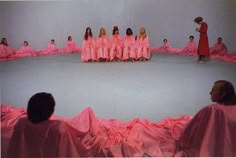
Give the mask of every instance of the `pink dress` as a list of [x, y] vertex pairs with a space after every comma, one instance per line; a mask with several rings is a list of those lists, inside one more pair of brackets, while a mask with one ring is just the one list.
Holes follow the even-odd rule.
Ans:
[[23, 46], [18, 50], [16, 52], [15, 57], [24, 57], [37, 56], [36, 51], [37, 50], [35, 50], [28, 45], [29, 46]]
[[9, 59], [13, 59], [16, 52], [16, 50], [8, 46], [6, 46], [2, 44], [0, 46], [0, 59], [9, 60]]
[[110, 50], [110, 60], [114, 60], [115, 56], [116, 57], [120, 60], [122, 60], [122, 44], [123, 46], [122, 40], [120, 35], [112, 35], [110, 39], [110, 47], [111, 45]]
[[147, 35], [145, 39], [139, 38], [136, 40], [137, 56], [137, 60], [138, 59], [142, 57], [144, 57], [146, 59], [150, 59], [150, 45], [148, 36]]
[[185, 128], [183, 133], [179, 141], [180, 146], [182, 150], [183, 154], [182, 156], [198, 157], [227, 157], [236, 156], [236, 149], [235, 151], [236, 143], [236, 114], [235, 116], [236, 110], [236, 105], [226, 106], [221, 105], [217, 104], [207, 106], [198, 112]]
[[168, 40], [167, 42], [163, 44], [163, 45], [158, 48], [157, 47], [157, 52], [164, 53], [178, 53], [181, 49], [176, 48], [172, 48], [169, 43]]
[[84, 62], [88, 62], [86, 61], [90, 60], [96, 61], [97, 60], [96, 51], [95, 53], [96, 48], [96, 44], [94, 38], [92, 37], [88, 37], [88, 40], [85, 40], [84, 38], [82, 45], [82, 49], [81, 60]]
[[39, 55], [40, 54], [46, 54], [44, 55], [51, 54], [59, 54], [63, 52], [63, 50], [57, 48], [56, 45], [56, 44], [49, 43], [47, 48], [44, 50], [40, 51]]
[[81, 48], [78, 47], [76, 43], [72, 40], [71, 41], [67, 41], [65, 46], [64, 51], [66, 53], [72, 53], [81, 52]]
[[224, 43], [220, 43], [219, 45], [219, 43], [215, 43], [213, 47], [211, 48], [210, 49], [210, 53], [211, 57], [218, 56], [223, 56], [227, 54], [227, 48], [225, 44]]
[[109, 60], [109, 51], [110, 45], [108, 37], [105, 35], [102, 36], [97, 38], [96, 42], [97, 56], [98, 60], [100, 58]]
[[133, 35], [128, 36], [126, 35], [124, 39], [124, 43], [123, 54], [123, 60], [126, 60], [130, 58], [135, 59], [137, 58], [135, 43], [135, 37], [134, 39]]
[[186, 44], [185, 48], [184, 48], [178, 52], [178, 54], [185, 55], [197, 55], [197, 48], [198, 50], [197, 45], [195, 41], [190, 41]]

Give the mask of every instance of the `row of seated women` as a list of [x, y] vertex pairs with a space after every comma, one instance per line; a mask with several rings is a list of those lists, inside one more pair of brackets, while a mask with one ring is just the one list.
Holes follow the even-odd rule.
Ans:
[[17, 158], [48, 157], [93, 157], [97, 156], [102, 157], [140, 157], [147, 156], [156, 157], [173, 156], [208, 157], [236, 156], [236, 139], [235, 135], [236, 129], [236, 95], [232, 83], [224, 80], [220, 80], [215, 82], [210, 93], [212, 101], [217, 103], [202, 108], [194, 117], [186, 115], [181, 116], [177, 118], [171, 118], [167, 117], [164, 121], [152, 122], [146, 119], [137, 118], [127, 122], [114, 119], [107, 119], [96, 117], [91, 108], [87, 108], [78, 115], [70, 119], [65, 118], [53, 115], [55, 107], [55, 101], [52, 95], [48, 93], [38, 93], [32, 96], [28, 103], [27, 111], [23, 108], [16, 108], [9, 105], [1, 105], [1, 131], [2, 157]]
[[[149, 60], [151, 52], [156, 53], [171, 53], [175, 54], [184, 55], [197, 56], [197, 44], [194, 40], [194, 36], [189, 36], [189, 41], [183, 49], [176, 48], [172, 48], [169, 43], [167, 39], [163, 39], [163, 45], [159, 47], [154, 48], [150, 48], [149, 38], [146, 33], [145, 28], [141, 28], [138, 36], [134, 37], [131, 27], [126, 30], [126, 34], [123, 40], [121, 38], [118, 27], [114, 25], [112, 36], [109, 38], [107, 37], [105, 29], [101, 28], [98, 38], [94, 40], [92, 32], [90, 27], [86, 28], [86, 29], [82, 45], [82, 48], [78, 47], [74, 40], [73, 42], [71, 35], [68, 37], [68, 41], [66, 43], [65, 48], [59, 49], [56, 46], [54, 38], [45, 50], [41, 50], [37, 51], [30, 47], [27, 41], [24, 41], [24, 45], [18, 50], [13, 49], [8, 46], [7, 39], [3, 38], [0, 45], [0, 61], [10, 60], [16, 58], [31, 56], [36, 56], [41, 55], [52, 54], [71, 53], [82, 52], [81, 59], [83, 62], [87, 62], [91, 61], [94, 62], [104, 60], [109, 61], [113, 61], [117, 59], [119, 61], [127, 61], [129, 60], [134, 61], [138, 60], [143, 61]], [[222, 41], [222, 37], [219, 37], [214, 45], [210, 49], [210, 57], [215, 59], [219, 59], [228, 62], [236, 62], [236, 53], [229, 53], [226, 46]]]

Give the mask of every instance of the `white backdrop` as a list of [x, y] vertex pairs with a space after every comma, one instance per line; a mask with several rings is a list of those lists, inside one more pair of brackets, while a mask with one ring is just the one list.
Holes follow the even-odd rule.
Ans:
[[202, 16], [209, 25], [209, 35], [210, 45], [214, 44], [218, 36], [221, 36], [230, 50], [236, 51], [236, 1], [234, 0], [73, 0], [69, 1], [22, 1], [14, 2], [8, 1], [4, 2], [0, 2], [0, 37], [7, 37], [10, 45], [15, 48], [19, 48], [22, 44], [24, 40], [28, 40], [31, 46], [36, 49], [41, 49], [46, 47], [52, 37], [55, 39], [58, 47], [64, 47], [68, 35], [71, 35], [80, 47], [86, 26], [90, 26], [95, 36], [97, 36], [101, 26], [105, 27], [109, 36], [114, 25], [118, 25], [123, 36], [127, 27], [131, 27], [136, 35], [141, 26], [145, 26], [150, 39], [152, 47], [158, 46], [162, 44], [162, 39], [167, 37], [172, 47], [184, 47], [190, 34], [194, 35], [198, 42], [198, 33], [194, 32], [197, 25], [193, 23], [193, 19], [197, 16]]

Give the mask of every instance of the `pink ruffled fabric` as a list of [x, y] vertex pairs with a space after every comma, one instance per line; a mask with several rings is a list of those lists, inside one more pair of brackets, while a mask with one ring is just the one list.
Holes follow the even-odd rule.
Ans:
[[108, 37], [106, 35], [102, 35], [102, 36], [97, 38], [96, 43], [97, 56], [98, 60], [100, 58], [109, 60], [109, 53], [110, 43]]
[[227, 157], [236, 156], [236, 149], [235, 151], [236, 143], [236, 135], [235, 137], [236, 129], [236, 105], [229, 106], [225, 106], [217, 104], [207, 106], [198, 112], [189, 123], [184, 130], [184, 131], [179, 142], [179, 146], [181, 153], [182, 151], [182, 156], [188, 156], [207, 157], [211, 156], [216, 157], [221, 157], [225, 156]]
[[142, 57], [146, 59], [150, 59], [151, 56], [150, 47], [149, 37], [147, 35], [145, 39], [139, 38], [137, 38], [136, 43], [137, 55], [137, 59], [141, 58]]
[[63, 48], [64, 53], [74, 53], [81, 52], [81, 48], [79, 48], [75, 42], [76, 41], [70, 40], [72, 41], [67, 41], [64, 50]]
[[[178, 140], [182, 132], [184, 126], [191, 120], [191, 116], [184, 116], [177, 118], [166, 118], [165, 120], [158, 122], [150, 122], [149, 120], [136, 118], [128, 122], [121, 121], [114, 119], [105, 119], [96, 117], [91, 108], [87, 108], [78, 115], [70, 119], [67, 119], [53, 115], [49, 120], [39, 124], [32, 124], [26, 117], [25, 109], [21, 108], [15, 108], [9, 105], [5, 106], [1, 104], [1, 126], [2, 148], [2, 157], [7, 156], [7, 150], [16, 152], [9, 152], [14, 157], [35, 157], [35, 155], [45, 156], [91, 156], [142, 156], [145, 154], [151, 156], [174, 156], [176, 149], [176, 140]], [[12, 138], [11, 145], [9, 145], [11, 137]], [[15, 129], [15, 132], [12, 136], [12, 134]]]
[[85, 40], [84, 38], [82, 45], [82, 49], [81, 60], [84, 62], [88, 62], [86, 61], [90, 60], [96, 61], [97, 60], [96, 49], [96, 45], [95, 41], [93, 37], [89, 37], [88, 40]]
[[130, 58], [135, 59], [137, 59], [136, 48], [135, 41], [135, 37], [134, 39], [133, 35], [129, 36], [126, 35], [124, 39], [124, 43], [123, 54], [123, 60], [126, 60]]
[[58, 49], [56, 45], [56, 44], [49, 43], [46, 49], [44, 50], [39, 51], [38, 54], [39, 55], [46, 55], [59, 54], [63, 53], [63, 49]]
[[116, 57], [120, 60], [122, 60], [122, 51], [123, 43], [120, 35], [112, 35], [110, 38], [110, 53], [109, 51], [110, 60], [112, 60]]

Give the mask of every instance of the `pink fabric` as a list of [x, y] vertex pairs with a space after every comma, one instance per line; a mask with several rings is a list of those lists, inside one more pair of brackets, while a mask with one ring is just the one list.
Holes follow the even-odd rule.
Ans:
[[72, 40], [71, 41], [67, 41], [65, 46], [64, 51], [66, 53], [74, 53], [81, 52], [81, 48], [78, 47], [76, 43]]
[[177, 48], [172, 48], [169, 43], [170, 42], [167, 42], [165, 43], [161, 46], [160, 47], [155, 49], [156, 52], [161, 53], [177, 53], [181, 51], [181, 49]]
[[92, 38], [94, 37], [88, 37], [88, 40], [85, 40], [84, 38], [82, 45], [82, 49], [81, 60], [84, 62], [88, 62], [86, 61], [91, 60], [96, 61], [97, 60], [96, 51], [96, 44], [94, 39]]
[[197, 55], [197, 48], [198, 50], [197, 45], [195, 41], [190, 41], [186, 44], [185, 48], [182, 49], [178, 52], [176, 53], [183, 55], [187, 55], [185, 54], [193, 56]]
[[15, 57], [19, 57], [17, 58], [21, 57], [24, 57], [37, 56], [36, 50], [35, 50], [29, 46], [23, 46], [18, 50], [16, 52]]
[[102, 35], [102, 36], [97, 38], [96, 42], [97, 56], [98, 59], [101, 58], [109, 60], [109, 51], [110, 45], [108, 37], [106, 35]]
[[112, 35], [110, 39], [110, 53], [109, 57], [110, 55], [110, 60], [114, 60], [115, 56], [116, 57], [120, 60], [122, 60], [122, 49], [123, 45], [122, 40], [120, 35]]
[[46, 49], [39, 52], [38, 54], [43, 55], [55, 54], [59, 54], [63, 53], [63, 50], [62, 49], [58, 49], [56, 46], [56, 44], [49, 43]]
[[146, 59], [150, 59], [150, 47], [149, 38], [147, 35], [145, 39], [139, 38], [138, 37], [136, 41], [137, 55], [137, 59], [141, 58], [142, 57]]
[[218, 59], [223, 57], [223, 56], [227, 55], [227, 48], [225, 44], [223, 43], [217, 43], [219, 42], [215, 43], [213, 47], [211, 48], [210, 49], [210, 57], [214, 59]]
[[[190, 116], [184, 116], [177, 118], [166, 118], [165, 120], [157, 122], [150, 122], [149, 120], [136, 118], [128, 122], [125, 122], [114, 119], [109, 119], [97, 118], [94, 114], [91, 108], [87, 108], [78, 115], [70, 119], [65, 119], [54, 115], [47, 121], [37, 124], [33, 124], [26, 119], [25, 109], [20, 108], [16, 108], [9, 106], [5, 106], [1, 105], [2, 114], [1, 117], [2, 143], [5, 144], [2, 148], [2, 153], [6, 155], [7, 150], [15, 152], [10, 152], [14, 158], [21, 157], [25, 158], [39, 156], [50, 156], [54, 157], [71, 156], [112, 156], [116, 157], [121, 156], [137, 156], [141, 157], [145, 154], [151, 156], [174, 156], [175, 154], [176, 140], [178, 140], [186, 123], [188, 123], [191, 118]], [[9, 144], [10, 138], [12, 138], [10, 147]], [[15, 133], [11, 136], [12, 131]]]
[[6, 46], [2, 44], [0, 44], [0, 59], [5, 60], [9, 60], [14, 59], [14, 56], [16, 52], [16, 50], [8, 46]]
[[198, 112], [186, 127], [182, 135], [179, 143], [181, 148], [183, 152], [183, 156], [189, 156], [194, 157], [192, 156], [202, 157], [200, 156], [209, 157], [207, 156], [220, 157], [224, 156], [228, 157], [232, 156], [236, 156], [236, 149], [235, 151], [236, 143], [236, 114], [235, 116], [236, 110], [236, 106], [226, 106], [216, 104], [210, 105], [204, 108]]
[[123, 60], [126, 60], [130, 58], [134, 59], [138, 59], [137, 58], [135, 43], [135, 37], [134, 39], [133, 35], [128, 36], [126, 35], [124, 39], [124, 43], [123, 54]]

